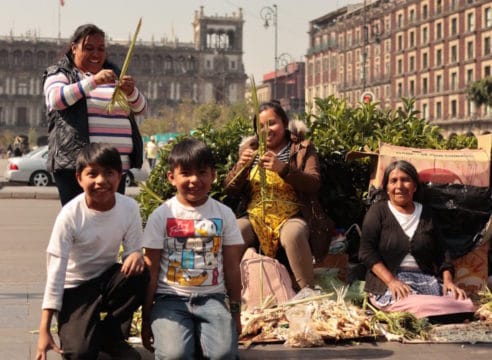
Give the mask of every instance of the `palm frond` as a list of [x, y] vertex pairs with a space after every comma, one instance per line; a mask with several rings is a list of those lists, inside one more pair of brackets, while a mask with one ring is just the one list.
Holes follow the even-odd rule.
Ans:
[[123, 78], [126, 74], [130, 61], [131, 57], [133, 53], [137, 38], [139, 32], [141, 27], [142, 19], [140, 18], [138, 23], [129, 48], [124, 62], [122, 68], [119, 79], [112, 96], [111, 100], [107, 106], [108, 113], [112, 112], [113, 109], [116, 103], [127, 113], [129, 113], [130, 109], [127, 98], [121, 89], [121, 83]]

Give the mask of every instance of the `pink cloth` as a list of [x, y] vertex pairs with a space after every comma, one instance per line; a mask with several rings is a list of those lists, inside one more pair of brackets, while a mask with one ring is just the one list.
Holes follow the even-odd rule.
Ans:
[[451, 296], [419, 295], [412, 294], [400, 300], [393, 304], [386, 307], [381, 310], [392, 312], [409, 312], [413, 314], [418, 318], [433, 316], [453, 314], [466, 313], [475, 312], [475, 308], [472, 302], [469, 298], [462, 300], [455, 299]]

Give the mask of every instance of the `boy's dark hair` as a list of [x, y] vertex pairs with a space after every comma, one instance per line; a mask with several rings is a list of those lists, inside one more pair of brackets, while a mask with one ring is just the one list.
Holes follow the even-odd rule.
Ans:
[[215, 162], [213, 154], [210, 148], [204, 143], [194, 138], [186, 138], [173, 146], [168, 159], [169, 170], [172, 171], [179, 166], [186, 169], [210, 167], [210, 168], [215, 169]]
[[90, 165], [97, 165], [118, 171], [120, 174], [122, 171], [122, 164], [120, 155], [117, 149], [110, 145], [105, 143], [90, 143], [85, 146], [80, 152], [77, 157], [76, 166], [76, 172], [81, 173], [84, 169], [86, 167]]

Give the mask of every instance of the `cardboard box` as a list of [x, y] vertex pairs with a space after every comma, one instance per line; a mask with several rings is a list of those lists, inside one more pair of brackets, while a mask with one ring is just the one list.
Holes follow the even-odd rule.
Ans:
[[397, 146], [384, 143], [380, 143], [380, 147], [377, 152], [365, 151], [353, 151], [348, 153], [346, 159], [348, 161], [364, 157], [371, 157], [371, 162], [372, 172], [370, 176], [369, 188], [374, 187], [379, 188], [381, 185], [384, 171], [389, 164], [396, 160], [406, 160], [414, 165], [422, 178], [422, 181], [431, 181], [435, 183], [452, 183], [486, 187], [490, 186], [490, 167], [492, 144], [492, 134], [478, 136], [478, 149], [445, 150], [425, 149]]
[[441, 150], [429, 149], [420, 149], [396, 146], [387, 144], [383, 144], [380, 148], [377, 167], [375, 177], [372, 184], [376, 187], [380, 187], [382, 182], [384, 171], [389, 164], [396, 160], [406, 160], [413, 164], [419, 173], [420, 180], [423, 182], [429, 182], [443, 184], [458, 184], [471, 185], [481, 187], [488, 187], [490, 184], [490, 151], [483, 149]]

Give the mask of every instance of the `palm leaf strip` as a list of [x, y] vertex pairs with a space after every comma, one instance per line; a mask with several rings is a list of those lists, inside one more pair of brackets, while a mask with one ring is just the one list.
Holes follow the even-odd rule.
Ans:
[[131, 112], [130, 111], [130, 107], [127, 100], [126, 96], [121, 89], [121, 83], [123, 78], [126, 74], [134, 49], [136, 43], [137, 37], [141, 27], [142, 19], [140, 18], [138, 22], [136, 30], [134, 34], [124, 62], [121, 71], [118, 82], [113, 93], [111, 100], [107, 107], [108, 114], [112, 111], [116, 103], [127, 113]]

